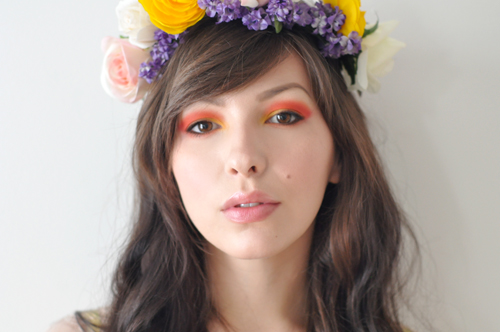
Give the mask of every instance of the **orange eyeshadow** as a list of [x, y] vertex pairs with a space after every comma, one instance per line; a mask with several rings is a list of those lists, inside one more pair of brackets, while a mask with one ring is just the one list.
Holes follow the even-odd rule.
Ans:
[[187, 131], [190, 125], [199, 120], [208, 120], [213, 121], [222, 125], [222, 119], [220, 119], [220, 115], [214, 112], [208, 111], [200, 111], [198, 112], [192, 112], [187, 115], [188, 116], [183, 117], [179, 124], [178, 129], [182, 131]]
[[312, 112], [309, 108], [308, 106], [301, 102], [295, 101], [281, 101], [275, 103], [271, 105], [270, 106], [264, 117], [267, 121], [267, 117], [272, 113], [281, 110], [288, 110], [297, 112], [300, 115], [305, 119], [309, 118], [311, 116]]

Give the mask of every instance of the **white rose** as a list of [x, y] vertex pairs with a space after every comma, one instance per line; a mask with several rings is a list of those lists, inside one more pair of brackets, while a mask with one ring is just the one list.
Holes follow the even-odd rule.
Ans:
[[133, 45], [140, 47], [144, 49], [152, 46], [155, 42], [154, 33], [157, 29], [151, 22], [148, 14], [137, 0], [121, 0], [116, 8], [116, 12], [119, 20], [119, 29], [122, 35], [129, 37], [129, 42]]
[[376, 31], [362, 39], [362, 51], [359, 56], [358, 61], [358, 65], [355, 85], [351, 85], [351, 80], [345, 71], [343, 71], [344, 77], [350, 90], [368, 91], [374, 93], [378, 92], [380, 88], [380, 83], [378, 79], [388, 74], [393, 69], [394, 63], [393, 56], [406, 45], [405, 44], [387, 36], [395, 29], [399, 22], [395, 21], [388, 22], [380, 23]]

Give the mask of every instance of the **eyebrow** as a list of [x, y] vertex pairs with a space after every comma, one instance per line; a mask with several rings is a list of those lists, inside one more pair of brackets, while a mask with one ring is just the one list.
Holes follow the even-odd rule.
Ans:
[[[291, 89], [296, 88], [303, 90], [310, 98], [312, 98], [309, 92], [301, 85], [297, 83], [288, 83], [259, 93], [256, 97], [257, 101], [262, 102], [271, 98], [283, 92]], [[219, 97], [212, 97], [202, 100], [202, 101], [222, 107], [226, 103]]]
[[311, 97], [309, 93], [304, 87], [297, 83], [291, 83], [283, 85], [282, 85], [263, 92], [257, 95], [257, 100], [260, 102], [264, 101], [273, 97], [278, 94], [290, 89], [295, 88], [301, 89], [302, 90], [310, 97]]

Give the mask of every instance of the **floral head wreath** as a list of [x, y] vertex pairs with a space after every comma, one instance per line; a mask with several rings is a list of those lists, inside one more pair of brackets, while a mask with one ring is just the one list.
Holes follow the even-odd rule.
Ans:
[[141, 99], [149, 89], [149, 84], [159, 77], [161, 68], [166, 64], [182, 41], [185, 33], [206, 15], [216, 19], [218, 23], [238, 20], [250, 30], [274, 29], [278, 34], [283, 28], [290, 29], [295, 25], [302, 26], [322, 40], [320, 50], [323, 56], [338, 59], [342, 66], [342, 70], [347, 86], [352, 90], [376, 92], [381, 88], [378, 79], [392, 70], [393, 64], [392, 58], [405, 44], [388, 37], [398, 23], [393, 21], [368, 26], [364, 18], [365, 12], [360, 10], [360, 0], [121, 0], [116, 8], [121, 38], [107, 37], [103, 39], [102, 46], [105, 56], [101, 78], [102, 85], [108, 94], [124, 102], [132, 103]]

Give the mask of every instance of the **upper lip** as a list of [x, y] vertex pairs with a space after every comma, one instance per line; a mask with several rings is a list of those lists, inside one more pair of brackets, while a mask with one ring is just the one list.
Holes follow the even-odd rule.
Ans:
[[278, 204], [279, 202], [273, 199], [267, 194], [263, 192], [257, 190], [249, 193], [236, 192], [224, 203], [221, 210], [223, 211], [241, 204], [256, 203]]

